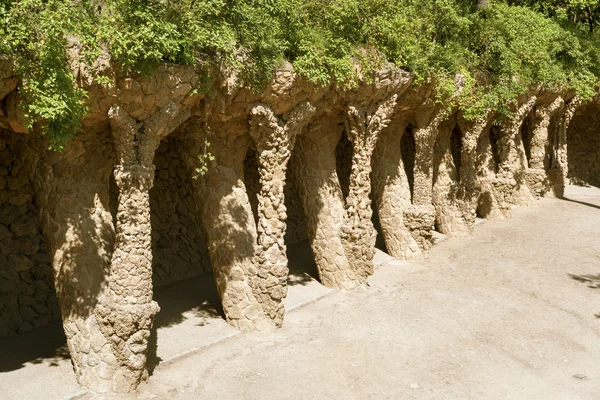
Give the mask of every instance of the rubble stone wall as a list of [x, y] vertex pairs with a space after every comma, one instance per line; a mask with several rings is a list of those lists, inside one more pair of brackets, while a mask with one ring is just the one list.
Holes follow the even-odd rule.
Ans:
[[572, 183], [577, 184], [600, 186], [600, 107], [596, 104], [592, 104], [587, 106], [583, 106], [574, 116], [569, 127], [567, 134], [568, 172], [568, 177]]
[[0, 135], [0, 338], [17, 333], [25, 332], [61, 318], [59, 310], [52, 275], [51, 259], [48, 253], [40, 223], [39, 210], [30, 176], [29, 166], [25, 164], [21, 152], [27, 151], [26, 142], [30, 137], [1, 130]]
[[184, 165], [179, 153], [180, 140], [176, 137], [170, 136], [163, 140], [155, 155], [155, 163], [156, 167], [154, 185], [150, 192], [150, 201], [152, 225], [153, 276], [154, 285], [158, 287], [169, 283], [199, 275], [210, 271], [207, 248], [202, 230], [202, 223], [200, 215], [196, 210], [192, 185], [192, 171]]

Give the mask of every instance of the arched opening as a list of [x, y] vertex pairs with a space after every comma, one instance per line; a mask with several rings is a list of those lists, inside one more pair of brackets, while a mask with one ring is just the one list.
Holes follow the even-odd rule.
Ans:
[[488, 191], [479, 194], [476, 210], [476, 216], [479, 218], [486, 218], [490, 215], [493, 208], [493, 202], [492, 193]]
[[336, 168], [344, 199], [348, 197], [351, 170], [352, 166], [352, 155], [353, 149], [352, 144], [348, 138], [345, 129], [336, 147]]
[[254, 218], [255, 224], [258, 224], [258, 194], [260, 190], [260, 182], [258, 162], [258, 158], [254, 149], [250, 147], [247, 152], [244, 161], [244, 182]]
[[440, 233], [445, 234], [453, 234], [464, 229], [463, 220], [463, 216], [457, 205], [457, 197], [459, 186], [459, 173], [462, 133], [455, 120], [452, 119], [441, 124], [438, 136], [434, 144], [433, 161], [432, 201], [435, 208], [435, 230]]
[[531, 145], [533, 134], [533, 118], [532, 116], [535, 111], [534, 111], [528, 115], [523, 122], [521, 126], [520, 131], [521, 138], [523, 145], [526, 159], [527, 163], [527, 166], [529, 166], [531, 159]]
[[152, 239], [154, 299], [160, 306], [160, 311], [156, 316], [149, 340], [148, 361], [148, 368], [151, 373], [159, 362], [188, 347], [191, 340], [183, 341], [176, 339], [184, 328], [190, 337], [203, 334], [195, 327], [209, 324], [214, 320], [222, 320], [223, 313], [214, 278], [211, 273], [207, 245], [203, 229], [202, 217], [196, 205], [196, 196], [193, 186], [192, 170], [184, 163], [179, 150], [183, 144], [177, 131], [161, 141], [154, 158], [155, 172], [154, 184], [150, 192]]
[[[288, 266], [289, 270], [288, 285], [302, 284], [313, 279], [317, 279], [318, 275], [309, 245], [305, 218], [298, 192], [295, 188], [293, 169], [294, 157], [293, 150], [286, 171], [286, 179], [284, 189], [284, 199], [287, 217], [286, 222], [285, 242], [287, 249]], [[258, 194], [261, 188], [259, 170], [258, 153], [250, 146], [244, 161], [244, 182], [255, 221], [258, 225]]]
[[490, 129], [480, 135], [477, 142], [475, 164], [476, 176], [475, 174], [476, 186], [479, 191], [479, 195], [476, 207], [476, 216], [479, 218], [488, 218], [494, 209], [494, 195], [492, 191], [492, 182], [498, 170], [499, 154], [496, 140], [498, 133], [497, 127], [491, 125]]
[[300, 197], [299, 192], [296, 188], [296, 176], [293, 172], [295, 168], [302, 168], [302, 166], [297, 166], [296, 150], [293, 150], [288, 164], [286, 175], [286, 181], [284, 190], [285, 202], [287, 213], [285, 241], [287, 248], [287, 255], [289, 271], [288, 280], [288, 286], [307, 284], [310, 281], [319, 279], [317, 267], [312, 253], [308, 239], [307, 223]]
[[462, 143], [462, 139], [463, 135], [461, 130], [458, 124], [456, 124], [452, 132], [450, 140], [450, 146], [452, 157], [457, 173], [457, 178], [459, 182], [460, 180], [461, 155]]
[[411, 195], [411, 201], [414, 191], [414, 170], [416, 151], [416, 147], [414, 133], [414, 129], [413, 125], [409, 124], [406, 128], [401, 140], [401, 145], [402, 159], [404, 166], [410, 189]]
[[193, 195], [191, 171], [186, 167], [179, 153], [180, 139], [175, 135], [166, 138], [162, 141], [156, 152], [154, 162], [156, 166], [154, 184], [150, 192], [150, 198], [152, 229], [153, 275], [154, 287], [164, 286], [169, 283], [193, 277], [210, 271], [207, 248], [202, 230], [202, 223], [200, 215], [196, 210]]
[[575, 114], [569, 126], [567, 133], [568, 177], [571, 183], [578, 185], [588, 185], [600, 187], [600, 106], [596, 103], [591, 103], [580, 108]]
[[498, 167], [501, 161], [500, 154], [498, 146], [498, 142], [500, 135], [499, 127], [496, 125], [492, 125], [488, 132], [488, 142], [491, 149], [491, 153], [494, 169], [494, 173], [498, 173]]

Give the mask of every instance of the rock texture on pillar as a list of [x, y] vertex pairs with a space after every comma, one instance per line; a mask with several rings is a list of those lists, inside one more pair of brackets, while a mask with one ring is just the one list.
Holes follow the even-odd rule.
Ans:
[[[452, 139], [456, 140], [457, 128], [453, 128], [454, 120], [450, 123], [445, 123], [439, 134], [434, 146], [434, 181], [432, 193], [432, 201], [435, 208], [435, 223], [438, 231], [446, 235], [454, 235], [469, 234], [472, 230], [473, 224], [469, 222], [469, 216], [464, 214], [460, 207], [459, 197], [459, 169], [457, 163], [461, 161], [459, 154], [455, 163], [455, 155], [452, 154]], [[459, 149], [462, 143], [456, 143]]]
[[341, 232], [342, 243], [351, 266], [361, 283], [366, 283], [367, 277], [373, 274], [373, 260], [376, 236], [376, 232], [372, 223], [372, 212], [370, 196], [371, 186], [371, 158], [376, 146], [379, 135], [388, 126], [397, 101], [398, 96], [394, 94], [377, 105], [366, 108], [351, 104], [346, 107], [346, 133], [353, 147], [351, 172], [349, 183], [349, 191], [346, 200], [346, 218]]
[[325, 286], [338, 289], [351, 290], [359, 286], [359, 281], [347, 258], [340, 236], [345, 216], [344, 200], [336, 168], [336, 160], [335, 151], [342, 135], [343, 125], [338, 124], [338, 120], [329, 115], [323, 120], [309, 126], [304, 134], [298, 137], [293, 156], [293, 176], [294, 185], [300, 196], [301, 203], [306, 217], [307, 231], [311, 247], [321, 282]]
[[135, 389], [140, 381], [147, 378], [146, 359], [148, 340], [154, 316], [159, 310], [157, 303], [153, 301], [150, 203], [148, 194], [153, 184], [155, 169], [153, 163], [154, 154], [161, 140], [190, 116], [189, 111], [180, 109], [171, 102], [140, 123], [128, 115], [126, 111], [116, 104], [111, 107], [108, 114], [115, 143], [117, 162], [114, 168], [114, 177], [119, 190], [116, 223], [115, 249], [112, 255], [108, 290], [107, 294], [95, 311], [102, 332], [110, 344], [117, 363], [111, 378], [113, 391], [124, 393]]
[[504, 219], [504, 215], [501, 211], [492, 186], [494, 181], [496, 168], [489, 133], [494, 114], [489, 113], [485, 116], [471, 121], [459, 116], [458, 120], [463, 132], [461, 155], [461, 167], [459, 173], [460, 178], [459, 193], [459, 202], [463, 216], [471, 231], [474, 229], [475, 220], [477, 216], [492, 219]]
[[504, 118], [500, 125], [500, 134], [497, 139], [498, 159], [499, 157], [498, 170], [494, 182], [495, 195], [503, 212], [508, 212], [512, 205], [530, 205], [535, 204], [535, 198], [525, 183], [525, 177], [527, 166], [527, 160], [521, 134], [521, 127], [525, 119], [534, 107], [537, 100], [537, 96], [531, 96], [524, 103], [519, 106], [510, 118]]
[[117, 363], [109, 342], [102, 333], [95, 312], [99, 306], [98, 301], [106, 294], [111, 255], [114, 241], [114, 230], [109, 205], [109, 181], [113, 160], [109, 135], [90, 130], [83, 130], [66, 148], [63, 153], [45, 151], [46, 144], [42, 143], [32, 154], [42, 155], [35, 168], [34, 175], [36, 198], [39, 203], [42, 226], [52, 260], [55, 285], [68, 347], [77, 380], [83, 386], [98, 392], [111, 391], [111, 382]]
[[551, 166], [549, 172], [549, 178], [553, 188], [553, 192], [555, 196], [561, 198], [563, 197], [569, 171], [569, 167], [567, 135], [571, 123], [576, 112], [582, 106], [580, 98], [574, 97], [569, 103], [565, 105], [563, 113], [560, 118], [558, 127], [554, 131], [554, 137], [552, 149], [552, 155]]
[[288, 271], [285, 238], [286, 221], [287, 217], [284, 194], [287, 165], [291, 155], [297, 136], [315, 112], [315, 107], [305, 101], [279, 119], [267, 105], [260, 104], [253, 107], [250, 114], [250, 135], [253, 139], [257, 154], [260, 180], [260, 189], [258, 195], [258, 219], [257, 223], [258, 241], [256, 269], [257, 273], [251, 277], [250, 283], [265, 312], [274, 322], [277, 327], [282, 325], [284, 313], [282, 299], [287, 296], [287, 283]]
[[402, 156], [401, 141], [409, 122], [404, 121], [397, 126], [393, 126], [383, 131], [379, 138], [373, 158], [373, 195], [387, 251], [392, 256], [401, 259], [413, 259], [421, 255], [421, 249], [405, 225], [404, 212], [411, 207], [411, 191]]
[[436, 105], [433, 110], [423, 115], [418, 115], [418, 125], [414, 132], [415, 144], [415, 155], [413, 176], [414, 180], [412, 198], [412, 206], [404, 214], [406, 226], [420, 246], [422, 250], [429, 250], [432, 244], [431, 240], [435, 222], [435, 209], [432, 203], [433, 180], [434, 144], [438, 136], [440, 124], [447, 115], [446, 109]]
[[553, 102], [547, 105], [535, 108], [535, 116], [536, 116], [530, 144], [530, 159], [525, 179], [528, 187], [537, 198], [551, 190], [551, 184], [546, 170], [551, 166], [546, 164], [551, 156], [551, 152], [552, 142], [552, 138], [549, 133], [551, 121], [554, 115], [564, 107], [564, 99], [559, 95]]
[[[244, 162], [251, 142], [246, 124], [239, 121], [207, 121], [205, 125], [195, 119], [187, 128], [181, 151], [187, 165], [197, 170], [207, 166], [205, 174], [197, 176], [193, 182], [196, 194], [195, 199], [197, 206], [201, 213], [210, 261], [226, 320], [230, 324], [239, 330], [250, 331], [268, 329], [274, 326], [251, 286], [258, 271], [254, 264], [257, 251], [257, 234], [255, 220], [244, 181]], [[209, 151], [213, 160], [198, 158]]]

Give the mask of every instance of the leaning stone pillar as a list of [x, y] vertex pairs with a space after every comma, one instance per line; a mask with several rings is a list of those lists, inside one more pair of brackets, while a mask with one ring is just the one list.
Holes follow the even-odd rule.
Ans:
[[548, 191], [550, 184], [547, 180], [545, 161], [550, 144], [549, 127], [553, 116], [564, 107], [564, 99], [559, 96], [550, 104], [536, 109], [536, 119], [531, 139], [529, 167], [526, 174], [526, 179], [527, 185], [536, 197], [542, 195]]
[[411, 208], [405, 212], [404, 216], [406, 225], [419, 244], [422, 250], [426, 250], [430, 249], [432, 244], [431, 239], [435, 221], [435, 210], [433, 204], [432, 194], [433, 184], [433, 160], [434, 144], [439, 132], [439, 126], [446, 115], [446, 110], [442, 107], [438, 107], [424, 118], [419, 118], [417, 128], [414, 133], [415, 139], [415, 153], [414, 178]]
[[495, 174], [495, 168], [490, 140], [488, 133], [494, 115], [490, 113], [473, 121], [466, 120], [461, 116], [457, 119], [463, 133], [463, 138], [461, 152], [461, 167], [459, 171], [460, 181], [458, 194], [460, 207], [464, 218], [471, 231], [473, 231], [478, 208], [483, 216], [490, 219], [504, 219], [503, 215], [496, 200], [492, 184]]
[[189, 111], [180, 111], [174, 103], [170, 103], [139, 124], [132, 118], [116, 103], [109, 109], [109, 118], [118, 161], [114, 169], [115, 180], [119, 189], [116, 225], [116, 235], [115, 248], [112, 256], [107, 295], [95, 312], [101, 331], [109, 342], [117, 362], [112, 378], [112, 389], [117, 392], [124, 393], [134, 390], [141, 381], [147, 378], [146, 359], [148, 340], [154, 316], [159, 310], [157, 303], [153, 301], [152, 274], [151, 231], [149, 196], [154, 177], [153, 157], [161, 139], [168, 135], [189, 116]]
[[552, 132], [553, 140], [551, 140], [551, 164], [548, 173], [550, 183], [554, 195], [559, 198], [563, 197], [567, 179], [568, 170], [567, 147], [567, 134], [568, 128], [575, 113], [581, 105], [581, 100], [576, 96], [566, 105], [557, 125]]
[[519, 106], [513, 114], [512, 118], [505, 118], [500, 125], [500, 136], [497, 140], [497, 146], [499, 154], [499, 160], [498, 171], [494, 183], [497, 198], [503, 211], [507, 212], [511, 205], [530, 205], [535, 203], [535, 198], [525, 183], [525, 176], [527, 165], [527, 161], [520, 131], [523, 122], [535, 105], [538, 96], [531, 96], [526, 102]]
[[373, 158], [373, 195], [387, 251], [392, 256], [399, 259], [413, 259], [421, 256], [421, 250], [417, 242], [406, 227], [404, 220], [404, 212], [411, 207], [411, 194], [408, 180], [402, 158], [401, 145], [401, 139], [409, 122], [404, 121], [392, 129], [386, 129], [380, 135]]
[[236, 328], [245, 331], [269, 329], [275, 326], [257, 296], [261, 287], [253, 288], [252, 283], [257, 282], [259, 272], [254, 263], [257, 250], [257, 231], [254, 217], [244, 181], [244, 161], [251, 143], [247, 128], [235, 120], [230, 122], [209, 120], [204, 127], [198, 120], [188, 125], [181, 151], [185, 161], [189, 166], [199, 172], [193, 181], [197, 206], [201, 213], [211, 266], [227, 322]]
[[287, 294], [288, 265], [284, 238], [286, 227], [287, 212], [284, 202], [284, 189], [287, 167], [297, 136], [316, 110], [310, 103], [304, 102], [279, 119], [267, 105], [257, 105], [251, 110], [250, 125], [250, 135], [254, 141], [258, 157], [260, 188], [258, 195], [258, 227], [257, 274], [252, 277], [252, 285], [261, 304], [266, 313], [274, 322], [276, 326], [282, 326], [284, 311], [282, 300]]
[[95, 311], [106, 292], [111, 256], [114, 240], [114, 230], [109, 204], [109, 179], [113, 162], [110, 156], [109, 135], [92, 131], [84, 131], [72, 140], [62, 153], [47, 151], [44, 144], [32, 151], [42, 156], [33, 173], [36, 192], [36, 199], [39, 203], [42, 226], [52, 260], [54, 279], [64, 330], [75, 375], [79, 384], [100, 394], [112, 390], [112, 378], [118, 363], [109, 342], [102, 333]]
[[307, 230], [311, 247], [321, 282], [325, 286], [338, 289], [351, 290], [359, 286], [358, 280], [346, 256], [340, 235], [345, 216], [344, 201], [342, 191], [338, 177], [336, 167], [335, 149], [340, 140], [343, 129], [335, 119], [327, 118], [317, 123], [311, 124], [297, 140], [293, 156], [294, 160], [292, 172], [294, 177], [294, 185], [299, 194], [304, 213], [306, 218]]
[[459, 207], [458, 193], [459, 191], [459, 172], [454, 160], [451, 149], [451, 140], [453, 125], [452, 123], [444, 123], [442, 128], [435, 143], [434, 154], [434, 181], [432, 193], [432, 201], [435, 208], [435, 222], [439, 232], [448, 235], [454, 235], [467, 234], [472, 231], [472, 226], [467, 219]]
[[373, 274], [373, 261], [376, 237], [376, 232], [372, 223], [372, 213], [370, 196], [371, 186], [371, 161], [380, 133], [388, 126], [398, 98], [395, 94], [373, 107], [366, 109], [356, 105], [349, 105], [346, 110], [346, 133], [353, 147], [349, 191], [346, 201], [346, 218], [341, 232], [342, 243], [351, 266], [360, 282], [365, 284], [369, 275]]

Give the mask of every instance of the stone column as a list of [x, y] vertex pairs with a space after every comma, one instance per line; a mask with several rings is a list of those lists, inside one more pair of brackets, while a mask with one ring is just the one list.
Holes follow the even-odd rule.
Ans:
[[294, 152], [293, 173], [295, 187], [299, 194], [306, 219], [309, 240], [321, 282], [325, 286], [338, 289], [351, 290], [360, 286], [354, 270], [350, 266], [340, 236], [345, 217], [344, 200], [336, 169], [335, 149], [340, 140], [343, 128], [333, 117], [327, 116], [318, 123], [311, 124], [297, 140]]
[[459, 172], [455, 164], [451, 149], [451, 140], [454, 124], [445, 122], [435, 143], [434, 154], [434, 181], [432, 193], [432, 202], [435, 208], [435, 220], [437, 228], [439, 232], [447, 235], [457, 235], [471, 233], [473, 225], [468, 222], [463, 213], [459, 207]]
[[174, 103], [170, 103], [139, 124], [118, 105], [114, 104], [108, 113], [118, 161], [114, 169], [115, 180], [119, 189], [117, 213], [115, 249], [112, 255], [107, 296], [95, 311], [101, 331], [110, 344], [117, 363], [112, 376], [112, 390], [122, 393], [134, 390], [141, 381], [147, 378], [146, 359], [148, 340], [154, 316], [159, 310], [157, 303], [153, 301], [152, 273], [151, 232], [149, 194], [154, 178], [153, 158], [160, 141], [190, 116], [189, 111], [180, 111]]
[[306, 101], [279, 119], [272, 111], [268, 105], [257, 105], [252, 108], [250, 119], [250, 134], [254, 142], [258, 157], [260, 184], [260, 190], [258, 194], [258, 243], [256, 268], [259, 272], [251, 278], [251, 284], [265, 312], [274, 322], [276, 326], [282, 326], [284, 311], [282, 300], [287, 294], [288, 265], [284, 238], [286, 226], [287, 212], [284, 202], [284, 190], [287, 167], [297, 136], [315, 112], [315, 108]]
[[492, 185], [495, 175], [495, 167], [491, 145], [488, 133], [495, 114], [490, 113], [485, 116], [469, 122], [459, 115], [458, 121], [463, 133], [463, 138], [461, 152], [461, 167], [459, 172], [460, 180], [458, 196], [459, 200], [459, 206], [470, 231], [474, 230], [475, 219], [477, 215], [477, 208], [488, 219], [503, 219], [503, 215], [496, 200]]
[[[65, 333], [75, 375], [80, 386], [102, 393], [112, 390], [111, 381], [117, 362], [109, 343], [102, 333], [95, 312], [106, 291], [114, 238], [114, 230], [109, 204], [109, 180], [113, 163], [109, 134], [85, 130], [73, 139], [62, 153], [46, 150], [47, 144], [43, 143], [37, 148], [31, 150], [30, 155], [42, 158], [34, 169], [33, 176], [44, 234], [52, 260], [55, 285]], [[30, 166], [36, 162], [31, 160]]]
[[523, 144], [520, 130], [524, 120], [534, 107], [537, 100], [537, 96], [530, 96], [526, 102], [519, 106], [513, 114], [512, 118], [504, 118], [500, 125], [500, 134], [497, 140], [497, 146], [499, 154], [499, 160], [498, 171], [494, 183], [497, 198], [503, 211], [507, 212], [511, 205], [531, 205], [535, 203], [535, 198], [525, 183], [525, 175], [527, 167], [527, 161]]
[[567, 146], [567, 132], [572, 119], [576, 111], [581, 105], [581, 101], [577, 96], [564, 106], [562, 114], [556, 127], [552, 131], [553, 140], [551, 140], [551, 158], [550, 169], [548, 173], [550, 183], [554, 195], [559, 198], [563, 197], [567, 179], [568, 169]]
[[434, 228], [435, 218], [435, 210], [432, 202], [433, 176], [433, 160], [434, 144], [439, 132], [439, 125], [446, 116], [446, 109], [442, 107], [436, 107], [425, 115], [417, 115], [417, 127], [414, 132], [415, 142], [415, 151], [414, 180], [412, 198], [412, 206], [405, 212], [404, 216], [406, 225], [415, 239], [419, 244], [422, 250], [428, 250], [431, 246], [431, 233]]
[[547, 192], [550, 184], [547, 180], [547, 176], [545, 162], [546, 157], [551, 155], [546, 153], [550, 145], [549, 140], [551, 140], [549, 133], [549, 128], [552, 117], [564, 107], [564, 99], [559, 96], [550, 104], [536, 108], [534, 126], [531, 139], [529, 167], [526, 173], [526, 182], [528, 187], [537, 198]]
[[341, 233], [342, 243], [351, 266], [360, 282], [365, 284], [369, 275], [373, 274], [373, 261], [376, 236], [376, 232], [372, 223], [372, 213], [370, 196], [371, 186], [371, 160], [380, 134], [388, 125], [395, 107], [398, 96], [394, 94], [387, 99], [372, 107], [365, 108], [355, 105], [348, 105], [346, 109], [346, 133], [353, 147], [351, 172], [349, 183], [349, 191], [346, 201], [346, 218]]
[[388, 253], [397, 259], [413, 259], [421, 256], [421, 249], [405, 225], [403, 213], [411, 207], [411, 194], [408, 180], [402, 158], [401, 140], [407, 126], [408, 121], [403, 121], [397, 126], [384, 130], [380, 135], [373, 158], [373, 194], [383, 235]]
[[[199, 171], [205, 168], [205, 172], [197, 175], [193, 182], [196, 194], [195, 199], [202, 216], [210, 261], [226, 320], [230, 324], [236, 328], [245, 331], [253, 331], [274, 328], [273, 322], [268, 316], [251, 285], [258, 273], [254, 263], [257, 250], [257, 237], [256, 224], [244, 181], [244, 161], [251, 143], [245, 121], [234, 120], [228, 121], [208, 120], [205, 127], [198, 120], [189, 125], [181, 149], [185, 162], [191, 167]], [[212, 156], [212, 160], [202, 159], [203, 154]]]

